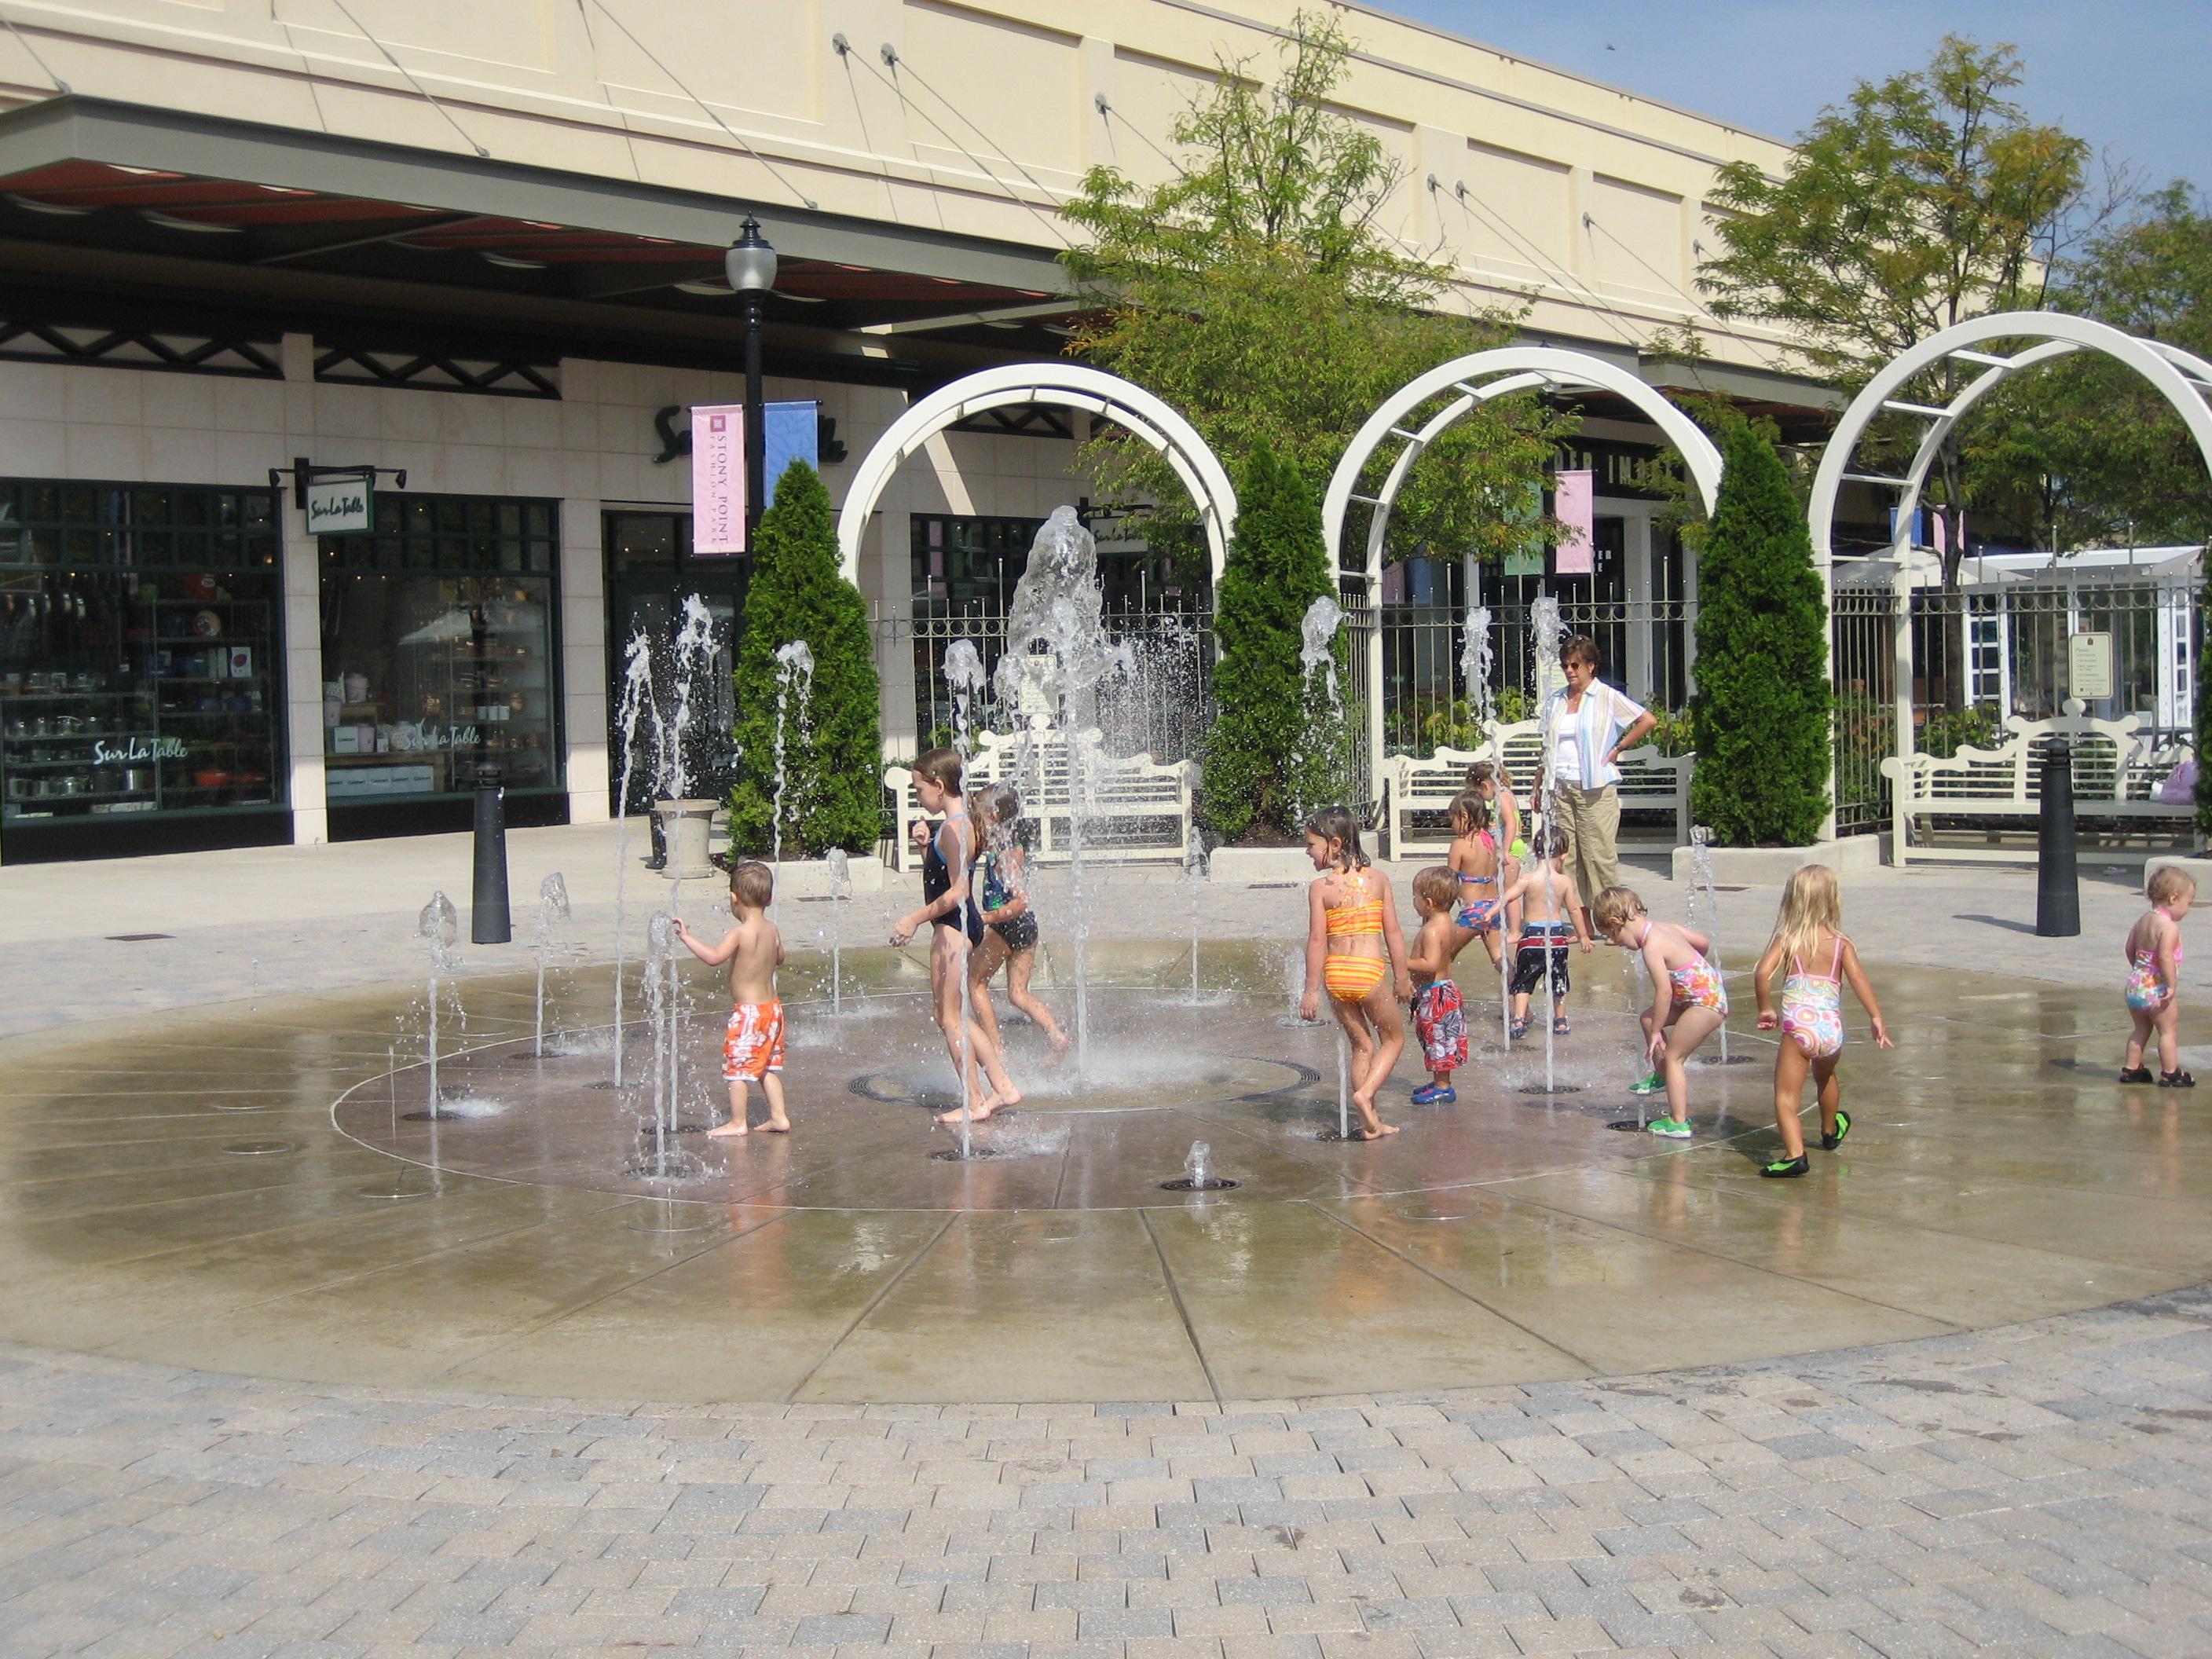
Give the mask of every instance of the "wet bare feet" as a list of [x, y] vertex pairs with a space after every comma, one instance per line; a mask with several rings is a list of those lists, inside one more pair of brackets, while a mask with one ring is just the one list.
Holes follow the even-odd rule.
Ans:
[[759, 1132], [773, 1133], [789, 1133], [792, 1127], [787, 1118], [771, 1117], [769, 1121], [762, 1126]]
[[[731, 1121], [707, 1131], [708, 1138], [732, 1138], [746, 1136], [750, 1132], [749, 1127], [743, 1118], [733, 1117]], [[781, 1127], [787, 1130], [787, 1124]]]
[[1372, 1141], [1401, 1133], [1400, 1127], [1379, 1122], [1370, 1129], [1364, 1126], [1355, 1132], [1354, 1138], [1364, 1141]]
[[1050, 1051], [1048, 1063], [1056, 1065], [1065, 1060], [1071, 1048], [1070, 1039], [1062, 1032], [1055, 1030], [1048, 1039]]

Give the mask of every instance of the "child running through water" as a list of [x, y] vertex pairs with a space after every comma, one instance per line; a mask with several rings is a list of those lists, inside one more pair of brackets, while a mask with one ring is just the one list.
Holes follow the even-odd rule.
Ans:
[[716, 946], [708, 946], [677, 918], [676, 936], [700, 961], [712, 967], [729, 963], [732, 1009], [726, 1031], [723, 1074], [730, 1090], [730, 1121], [707, 1132], [711, 1138], [742, 1137], [749, 1133], [749, 1086], [760, 1084], [769, 1111], [763, 1131], [780, 1133], [790, 1131], [781, 1076], [786, 1060], [785, 1023], [775, 974], [785, 957], [779, 929], [766, 914], [774, 896], [774, 874], [767, 865], [750, 860], [733, 865], [730, 876], [730, 902], [734, 925]]
[[1400, 1132], [1380, 1120], [1374, 1102], [1404, 1047], [1405, 1027], [1399, 1005], [1413, 996], [1404, 945], [1389, 879], [1370, 866], [1360, 846], [1358, 828], [1348, 809], [1334, 805], [1316, 813], [1304, 826], [1307, 851], [1318, 876], [1310, 887], [1310, 929], [1301, 1018], [1314, 1020], [1324, 987], [1351, 1048], [1352, 1101], [1361, 1121], [1355, 1138], [1370, 1141]]
[[1507, 867], [1491, 830], [1491, 804], [1482, 793], [1471, 788], [1455, 798], [1448, 811], [1455, 837], [1448, 853], [1447, 869], [1455, 879], [1457, 906], [1450, 920], [1457, 933], [1453, 956], [1475, 938], [1484, 939], [1494, 971], [1503, 968], [1504, 933], [1510, 921], [1501, 887]]
[[1723, 978], [1705, 957], [1711, 943], [1706, 935], [1674, 924], [1654, 921], [1634, 890], [1618, 886], [1603, 889], [1592, 904], [1593, 917], [1600, 931], [1617, 946], [1640, 951], [1655, 988], [1655, 1003], [1639, 1017], [1646, 1039], [1646, 1056], [1655, 1071], [1631, 1091], [1650, 1094], [1663, 1086], [1668, 1098], [1668, 1115], [1648, 1124], [1649, 1133], [1668, 1138], [1689, 1139], [1692, 1132], [1687, 1115], [1686, 1062], [1689, 1055], [1726, 1020], [1729, 1006]]
[[[945, 1036], [948, 1052], [961, 1079], [963, 1100], [970, 1121], [981, 1121], [1022, 1099], [1001, 1066], [998, 1048], [970, 1019], [963, 1023], [962, 1004], [969, 950], [982, 936], [982, 926], [970, 896], [969, 870], [975, 856], [973, 827], [961, 792], [963, 762], [956, 750], [938, 747], [921, 755], [912, 770], [916, 794], [924, 812], [945, 817], [928, 841], [922, 866], [923, 905], [895, 925], [889, 939], [894, 946], [903, 946], [924, 924], [932, 927], [931, 970], [934, 1021]], [[937, 1122], [959, 1122], [963, 1112], [957, 1108], [938, 1115]], [[986, 1094], [977, 1076], [978, 1066], [991, 1086]]]
[[1430, 1083], [1415, 1090], [1411, 1097], [1415, 1105], [1450, 1104], [1457, 1100], [1452, 1076], [1468, 1060], [1468, 1043], [1462, 994], [1449, 975], [1452, 963], [1464, 943], [1462, 927], [1455, 920], [1454, 907], [1463, 879], [1448, 866], [1434, 866], [1418, 872], [1413, 884], [1415, 904], [1422, 921], [1407, 966], [1416, 988], [1412, 1006], [1414, 1027], [1430, 1075]]
[[1006, 967], [1009, 1001], [1044, 1033], [1055, 1061], [1066, 1054], [1070, 1042], [1047, 1006], [1030, 990], [1040, 930], [1027, 895], [1025, 852], [1014, 836], [1021, 809], [1018, 793], [1011, 784], [1000, 783], [979, 788], [969, 798], [969, 807], [981, 832], [982, 848], [975, 867], [985, 937], [969, 961], [973, 1015], [994, 1048], [1004, 1048], [988, 986], [1001, 966]]
[[2179, 925], [2195, 902], [2196, 884], [2185, 872], [2165, 866], [2151, 875], [2146, 892], [2151, 908], [2133, 925], [2124, 945], [2129, 969], [2123, 995], [2133, 1024], [2118, 1080], [2127, 1084], [2146, 1084], [2154, 1080], [2144, 1062], [2146, 1050], [2154, 1035], [2161, 1068], [2157, 1086], [2171, 1088], [2195, 1087], [2194, 1076], [2180, 1068], [2178, 1047], [2179, 973], [2184, 955]]
[[1546, 824], [1538, 831], [1528, 866], [1502, 896], [1505, 906], [1517, 908], [1522, 921], [1511, 987], [1512, 997], [1511, 1038], [1525, 1036], [1530, 1026], [1529, 1005], [1532, 994], [1547, 984], [1551, 987], [1553, 1030], [1558, 1036], [1569, 1035], [1565, 1001], [1571, 988], [1567, 949], [1570, 939], [1586, 954], [1594, 945], [1581, 921], [1582, 902], [1563, 864], [1567, 845], [1564, 833], [1556, 825]]
[[[1809, 1168], [1800, 1118], [1803, 1085], [1808, 1069], [1814, 1081], [1824, 1150], [1834, 1151], [1849, 1134], [1852, 1120], [1841, 1108], [1838, 1065], [1844, 1038], [1840, 996], [1846, 983], [1868, 1012], [1877, 1047], [1893, 1046], [1871, 988], [1850, 940], [1841, 933], [1838, 878], [1831, 867], [1815, 864], [1801, 866], [1790, 878], [1778, 913], [1773, 938], [1753, 972], [1759, 1030], [1780, 1030], [1775, 1075], [1775, 1111], [1784, 1155], [1762, 1166], [1765, 1178], [1803, 1176]], [[1781, 986], [1779, 1013], [1770, 999], [1771, 982], [1786, 964], [1789, 971]]]

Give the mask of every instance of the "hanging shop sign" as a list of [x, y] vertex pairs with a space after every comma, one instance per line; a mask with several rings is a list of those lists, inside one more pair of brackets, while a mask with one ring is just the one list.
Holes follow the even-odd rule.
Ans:
[[691, 411], [692, 432], [693, 552], [701, 556], [747, 552], [744, 405], [695, 405]]
[[1586, 470], [1560, 470], [1555, 475], [1553, 515], [1562, 525], [1563, 533], [1557, 551], [1555, 570], [1559, 575], [1594, 574], [1594, 507], [1592, 473]]
[[371, 477], [361, 475], [310, 477], [304, 488], [308, 533], [317, 535], [371, 532], [374, 528], [374, 493]]

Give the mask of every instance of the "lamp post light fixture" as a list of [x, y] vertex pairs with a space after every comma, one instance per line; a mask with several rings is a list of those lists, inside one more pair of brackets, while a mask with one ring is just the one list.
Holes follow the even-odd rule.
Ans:
[[750, 213], [743, 223], [738, 239], [726, 251], [725, 267], [729, 287], [744, 300], [745, 344], [744, 458], [746, 472], [746, 549], [750, 554], [765, 496], [765, 445], [761, 331], [763, 296], [774, 287], [778, 260], [774, 248], [761, 236], [759, 222]]

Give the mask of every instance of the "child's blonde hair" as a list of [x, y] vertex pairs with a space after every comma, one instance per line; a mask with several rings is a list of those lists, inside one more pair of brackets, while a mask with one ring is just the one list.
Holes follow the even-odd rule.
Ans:
[[743, 908], [763, 911], [772, 903], [774, 894], [774, 873], [767, 864], [757, 861], [744, 861], [733, 866], [729, 875], [732, 897]]
[[1637, 918], [1648, 914], [1644, 903], [1634, 890], [1624, 886], [1614, 885], [1603, 889], [1592, 899], [1590, 907], [1593, 919], [1601, 931], [1609, 933]]
[[1457, 877], [1448, 866], [1428, 866], [1417, 872], [1413, 882], [1413, 890], [1417, 901], [1443, 909], [1449, 909], [1457, 896], [1459, 884]]
[[2147, 884], [2147, 896], [2152, 906], [2164, 908], [2187, 895], [2193, 902], [2197, 883], [2186, 872], [2175, 866], [2163, 866], [2151, 875]]
[[1462, 824], [1466, 827], [1459, 833], [1474, 833], [1488, 828], [1492, 814], [1490, 801], [1472, 788], [1468, 788], [1454, 798], [1448, 810], [1448, 816], [1456, 830]]
[[1784, 966], [1803, 960], [1823, 931], [1841, 937], [1839, 885], [1835, 870], [1818, 863], [1802, 866], [1792, 873], [1785, 887], [1778, 914], [1773, 937], [1782, 948]]

